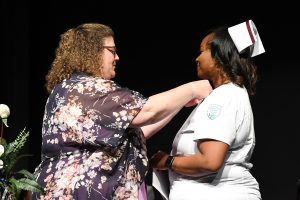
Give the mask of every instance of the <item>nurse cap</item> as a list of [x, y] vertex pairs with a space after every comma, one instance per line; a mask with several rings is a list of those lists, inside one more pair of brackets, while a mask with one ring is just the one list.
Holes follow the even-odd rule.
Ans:
[[248, 47], [253, 45], [253, 50], [251, 54], [251, 57], [264, 53], [265, 51], [261, 40], [256, 27], [252, 20], [247, 20], [247, 21], [228, 28], [228, 31], [235, 45], [239, 52], [240, 53], [245, 49]]

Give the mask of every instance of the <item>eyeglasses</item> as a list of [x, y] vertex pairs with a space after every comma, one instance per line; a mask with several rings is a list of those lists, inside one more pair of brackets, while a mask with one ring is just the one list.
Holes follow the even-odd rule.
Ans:
[[116, 47], [114, 46], [104, 46], [102, 47], [108, 50], [108, 51], [112, 53], [114, 57], [116, 57], [117, 51]]

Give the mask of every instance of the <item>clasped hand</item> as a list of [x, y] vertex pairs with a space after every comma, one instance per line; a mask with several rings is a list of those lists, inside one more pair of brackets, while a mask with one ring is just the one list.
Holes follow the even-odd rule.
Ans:
[[167, 170], [168, 168], [166, 164], [166, 161], [169, 155], [169, 154], [165, 153], [167, 152], [161, 151], [160, 150], [154, 154], [150, 159], [149, 162], [150, 166], [154, 168], [154, 169], [161, 170]]

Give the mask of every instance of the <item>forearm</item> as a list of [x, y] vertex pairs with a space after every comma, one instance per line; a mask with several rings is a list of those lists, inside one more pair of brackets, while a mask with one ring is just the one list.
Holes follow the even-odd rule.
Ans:
[[201, 154], [195, 154], [197, 155], [183, 156], [176, 156], [172, 164], [171, 169], [176, 172], [180, 174], [188, 176], [197, 177], [207, 175], [215, 172], [217, 170], [215, 169], [209, 169], [211, 168], [210, 164], [206, 160], [201, 157]]
[[173, 89], [151, 96], [150, 96], [148, 100], [138, 115], [133, 119], [132, 124], [134, 126], [143, 126], [156, 123], [171, 115], [175, 111], [179, 110], [191, 100], [195, 98], [194, 93], [195, 95], [193, 83], [188, 83], [183, 85], [182, 85]]
[[164, 118], [156, 123], [149, 125], [141, 127], [142, 131], [143, 129], [144, 137], [145, 135], [146, 139], [148, 139], [158, 132], [160, 130], [168, 123], [169, 123], [172, 118], [181, 110], [180, 109], [176, 110], [169, 115]]
[[201, 176], [216, 172], [223, 166], [226, 154], [228, 150], [229, 146], [223, 142], [212, 140], [206, 140], [198, 144], [199, 152], [195, 154], [191, 155], [175, 155], [173, 160], [169, 159], [173, 161], [171, 165], [168, 165], [167, 161], [169, 156], [170, 155], [162, 151], [159, 151], [152, 156], [150, 160], [150, 163], [153, 168], [160, 170], [164, 170], [171, 169], [177, 173], [189, 176]]
[[149, 161], [151, 166], [155, 169], [160, 170], [164, 170], [171, 169], [176, 172], [180, 174], [197, 177], [206, 175], [214, 172], [216, 170], [211, 170], [210, 167], [211, 167], [208, 161], [199, 153], [199, 154], [183, 156], [185, 155], [177, 155], [172, 158], [174, 159], [169, 159], [169, 154], [163, 151], [159, 151], [153, 155], [150, 159]]

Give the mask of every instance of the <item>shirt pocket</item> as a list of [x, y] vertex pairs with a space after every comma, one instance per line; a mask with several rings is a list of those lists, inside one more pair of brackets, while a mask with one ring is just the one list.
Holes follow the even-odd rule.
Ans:
[[183, 134], [193, 134], [194, 132], [194, 130], [188, 129], [184, 130], [180, 133]]

